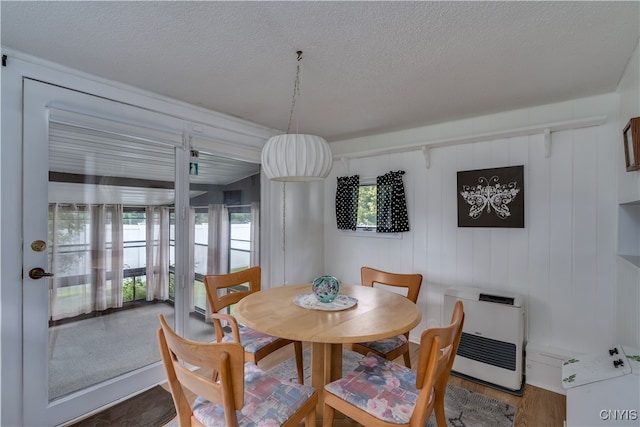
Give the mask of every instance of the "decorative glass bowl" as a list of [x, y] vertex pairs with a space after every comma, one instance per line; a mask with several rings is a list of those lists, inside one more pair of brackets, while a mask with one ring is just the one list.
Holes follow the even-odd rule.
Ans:
[[331, 303], [336, 298], [339, 293], [340, 287], [339, 280], [332, 276], [324, 275], [313, 280], [312, 285], [312, 289], [313, 293], [318, 300], [323, 303]]

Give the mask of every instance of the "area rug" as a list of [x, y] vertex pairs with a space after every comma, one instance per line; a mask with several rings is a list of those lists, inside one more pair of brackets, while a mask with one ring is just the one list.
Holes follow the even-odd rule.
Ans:
[[176, 413], [173, 401], [170, 393], [160, 386], [156, 386], [136, 396], [72, 425], [71, 427], [109, 427], [113, 426], [124, 427], [138, 427], [142, 426], [155, 427], [163, 426], [176, 417]]
[[[516, 413], [516, 409], [514, 406], [469, 390], [449, 384], [445, 396], [445, 414], [448, 426], [463, 427], [513, 427]], [[269, 370], [270, 374], [285, 379], [297, 382], [297, 376], [294, 359], [292, 358]], [[355, 352], [344, 349], [343, 354], [343, 374], [356, 368], [362, 356]], [[311, 384], [310, 355], [309, 349], [303, 353], [304, 364], [305, 384]], [[436, 427], [435, 415], [432, 415], [426, 427]]]

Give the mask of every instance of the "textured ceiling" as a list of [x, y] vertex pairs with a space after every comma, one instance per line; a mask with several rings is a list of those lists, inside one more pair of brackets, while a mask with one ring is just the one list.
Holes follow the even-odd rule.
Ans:
[[321, 135], [330, 141], [583, 97], [615, 90], [640, 35], [640, 2], [230, 2], [1, 2], [1, 45], [63, 65], [280, 130], [287, 128], [296, 67], [295, 50], [304, 50], [299, 94], [292, 131]]

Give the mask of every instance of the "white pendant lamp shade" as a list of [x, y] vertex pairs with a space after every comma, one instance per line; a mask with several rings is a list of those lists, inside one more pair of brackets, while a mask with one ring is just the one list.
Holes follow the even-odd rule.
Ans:
[[327, 177], [332, 167], [332, 155], [331, 150], [326, 140], [318, 136], [303, 134], [284, 134], [270, 137], [262, 151], [262, 166], [265, 173], [268, 178], [275, 181], [312, 181], [321, 180]]

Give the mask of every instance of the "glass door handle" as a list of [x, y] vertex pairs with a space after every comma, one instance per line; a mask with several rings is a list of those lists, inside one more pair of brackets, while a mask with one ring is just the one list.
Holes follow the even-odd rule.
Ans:
[[44, 277], [53, 277], [54, 275], [53, 273], [49, 273], [45, 272], [45, 270], [39, 267], [37, 267], [31, 269], [28, 274], [31, 279], [40, 279]]

